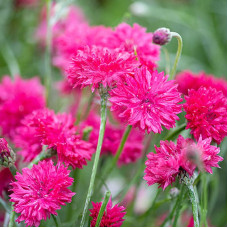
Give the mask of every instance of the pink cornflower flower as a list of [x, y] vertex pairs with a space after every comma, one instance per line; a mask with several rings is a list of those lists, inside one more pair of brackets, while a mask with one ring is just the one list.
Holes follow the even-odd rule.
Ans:
[[51, 214], [57, 215], [56, 209], [57, 210], [61, 209], [61, 206], [71, 202], [71, 198], [76, 194], [68, 189], [73, 183], [73, 178], [69, 177], [70, 171], [60, 163], [55, 167], [50, 159], [49, 161], [40, 161], [37, 165], [33, 165], [32, 169], [24, 168], [22, 170], [22, 174], [17, 173], [15, 177], [16, 181], [12, 183], [12, 192], [13, 192], [10, 196], [10, 201], [13, 202], [15, 212], [21, 214], [16, 221], [19, 223], [23, 221], [25, 222], [27, 226], [39, 226], [41, 220], [45, 220], [50, 217]]
[[23, 155], [25, 161], [31, 161], [40, 153], [42, 149], [42, 145], [48, 146], [48, 148], [56, 151], [58, 155], [59, 161], [64, 162], [66, 166], [70, 165], [74, 168], [82, 168], [82, 166], [87, 164], [85, 160], [90, 160], [94, 151], [92, 144], [81, 139], [81, 135], [76, 135], [76, 128], [74, 125], [75, 121], [70, 114], [63, 113], [59, 114], [55, 114], [54, 111], [47, 109], [41, 109], [34, 112], [27, 116], [22, 122], [23, 126], [18, 129], [18, 134], [15, 138], [15, 145], [23, 150], [19, 152]]
[[211, 88], [200, 87], [197, 91], [193, 90], [189, 90], [188, 96], [185, 96], [186, 103], [183, 106], [186, 113], [185, 118], [188, 120], [186, 129], [191, 129], [191, 134], [198, 140], [201, 134], [203, 139], [211, 137], [216, 143], [220, 144], [223, 139], [227, 133], [227, 101], [226, 97], [222, 93], [222, 92], [210, 87]]
[[18, 75], [13, 82], [9, 76], [4, 76], [0, 85], [0, 127], [2, 131], [2, 135], [6, 136], [12, 139], [15, 133], [15, 129], [20, 125], [20, 121], [28, 114], [35, 110], [45, 107], [44, 89], [40, 82], [38, 78], [28, 79], [21, 79]]
[[119, 117], [127, 122], [127, 124], [131, 125], [149, 133], [152, 131], [155, 133], [161, 133], [163, 125], [167, 130], [175, 126], [175, 120], [178, 120], [180, 118], [176, 115], [181, 112], [181, 105], [177, 103], [182, 101], [180, 94], [177, 90], [177, 86], [173, 80], [168, 81], [168, 76], [164, 76], [164, 73], [159, 73], [156, 71], [150, 73], [145, 66], [140, 68], [135, 70], [134, 77], [126, 77], [126, 82], [121, 82], [116, 86], [118, 87], [110, 91], [111, 98], [109, 99], [112, 104], [111, 110], [119, 113]]
[[133, 27], [125, 23], [120, 23], [115, 29], [112, 42], [114, 47], [119, 47], [124, 48], [125, 51], [134, 53], [136, 52], [140, 62], [142, 61], [145, 63], [146, 61], [148, 66], [152, 64], [153, 66], [160, 58], [160, 46], [152, 43], [153, 35], [152, 33], [146, 33], [146, 28], [142, 27], [138, 24], [134, 24]]
[[167, 186], [172, 184], [175, 180], [177, 176], [183, 172], [185, 172], [191, 177], [197, 166], [201, 172], [204, 170], [207, 172], [212, 173], [211, 167], [219, 167], [218, 162], [223, 160], [223, 158], [217, 155], [221, 150], [217, 147], [210, 145], [211, 139], [209, 138], [204, 140], [200, 137], [199, 141], [196, 144], [191, 138], [184, 139], [180, 134], [177, 140], [177, 144], [171, 141], [160, 141], [160, 147], [155, 146], [156, 153], [151, 152], [147, 155], [148, 159], [145, 164], [146, 164], [145, 174], [144, 179], [147, 181], [148, 185], [152, 185], [156, 183], [164, 190]]
[[188, 70], [184, 70], [186, 71], [181, 72], [176, 76], [176, 80], [178, 84], [178, 90], [185, 95], [188, 95], [188, 90], [192, 89], [197, 90], [202, 86], [207, 88], [211, 87], [217, 89], [215, 90], [222, 91], [225, 97], [226, 95], [227, 97], [227, 83], [225, 80], [225, 79], [220, 78], [216, 78], [216, 77], [212, 75], [208, 75], [204, 72], [203, 71], [198, 73], [198, 74], [192, 72]]
[[[130, 163], [135, 162], [142, 156], [143, 148], [143, 134], [135, 129], [132, 129], [132, 130], [125, 144], [122, 152], [118, 161], [118, 165], [122, 165]], [[125, 129], [122, 127], [123, 126], [111, 124], [107, 119], [105, 132], [101, 151], [101, 155], [108, 154], [112, 154], [114, 157], [117, 151]], [[89, 142], [91, 142], [95, 150], [98, 140], [100, 119], [98, 115], [97, 115], [93, 112], [91, 112], [87, 119], [81, 124], [81, 128], [89, 127], [93, 127], [89, 137]]]
[[138, 64], [135, 58], [134, 54], [130, 54], [126, 52], [123, 52], [119, 49], [115, 49], [113, 50], [106, 48], [95, 46], [90, 47], [86, 46], [83, 51], [79, 50], [76, 54], [72, 59], [71, 65], [67, 72], [68, 74], [68, 78], [71, 83], [74, 87], [79, 86], [84, 87], [92, 85], [92, 91], [99, 86], [100, 82], [104, 87], [108, 87], [112, 88], [124, 75], [133, 73], [134, 69]]
[[[100, 227], [120, 227], [122, 224], [124, 220], [123, 218], [126, 213], [125, 211], [124, 213], [125, 208], [124, 206], [120, 206], [117, 204], [113, 206], [112, 207], [112, 203], [111, 198], [108, 203], [105, 211], [100, 223]], [[95, 227], [97, 219], [102, 203], [103, 202], [96, 203], [92, 202], [93, 208], [89, 210], [91, 212], [90, 215], [92, 218], [91, 224], [90, 225], [91, 227]]]

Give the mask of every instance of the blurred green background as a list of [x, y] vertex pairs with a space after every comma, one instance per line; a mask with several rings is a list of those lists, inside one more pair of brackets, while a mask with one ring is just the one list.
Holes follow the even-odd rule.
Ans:
[[[173, 31], [177, 32], [183, 37], [183, 53], [178, 67], [178, 71], [189, 69], [195, 72], [204, 71], [217, 77], [226, 77], [227, 71], [227, 19], [227, 0], [140, 0], [136, 1], [130, 0], [72, 0], [71, 3], [80, 6], [88, 19], [91, 25], [104, 25], [113, 27], [124, 21], [130, 24], [137, 23], [147, 28], [147, 31], [152, 32], [160, 27], [166, 27]], [[19, 73], [24, 77], [30, 77], [38, 74], [43, 80], [45, 73], [43, 49], [38, 45], [34, 38], [34, 33], [39, 23], [40, 13], [41, 8], [45, 1], [41, 1], [40, 7], [32, 8], [16, 8], [13, 0], [0, 0], [0, 74], [0, 78], [6, 74], [12, 74]], [[224, 160], [221, 164], [221, 169], [214, 170], [214, 174], [210, 176], [208, 210], [208, 217], [212, 225], [217, 226], [226, 226], [227, 222], [227, 168], [226, 139], [221, 145], [221, 152]], [[166, 46], [169, 52], [172, 64], [173, 63], [178, 42], [174, 39]], [[165, 70], [165, 57], [163, 52], [161, 52], [161, 60], [159, 63], [159, 70]], [[142, 224], [133, 222], [130, 219], [125, 225], [137, 226]], [[54, 68], [54, 76], [56, 80], [60, 78], [60, 72]], [[87, 168], [88, 178], [91, 167], [91, 162]], [[151, 217], [155, 216], [159, 216], [158, 212], [152, 212]], [[87, 179], [84, 184], [87, 185], [89, 179]], [[83, 201], [78, 203], [82, 205]], [[130, 166], [131, 170], [134, 165]]]

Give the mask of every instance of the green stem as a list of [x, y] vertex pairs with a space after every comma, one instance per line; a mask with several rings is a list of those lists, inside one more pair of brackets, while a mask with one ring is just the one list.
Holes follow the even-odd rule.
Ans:
[[192, 205], [192, 210], [193, 214], [194, 224], [195, 227], [199, 227], [198, 209], [197, 201], [196, 196], [196, 192], [195, 194], [194, 188], [192, 184], [186, 184], [186, 185], [188, 189], [189, 197], [191, 201]]
[[180, 213], [182, 206], [183, 202], [184, 190], [184, 186], [182, 183], [180, 190], [180, 191], [177, 202], [176, 213], [173, 224], [173, 227], [176, 227], [177, 226], [177, 222], [180, 215]]
[[207, 178], [206, 173], [203, 173], [201, 177], [202, 179], [202, 186], [201, 203], [201, 222], [200, 226], [208, 226], [207, 221], [207, 198], [208, 200], [207, 191]]
[[81, 222], [80, 226], [83, 227], [85, 223], [85, 220], [88, 209], [89, 203], [93, 192], [95, 179], [98, 165], [100, 154], [104, 136], [106, 122], [107, 114], [107, 93], [104, 93], [100, 92], [101, 100], [101, 120], [99, 134], [98, 142], [96, 151], [95, 158], [92, 171], [89, 187], [88, 191], [84, 208]]
[[47, 103], [48, 105], [48, 100], [49, 94], [51, 87], [51, 77], [52, 72], [51, 71], [51, 53], [52, 39], [52, 35], [51, 18], [51, 12], [52, 0], [46, 0], [47, 16], [47, 28], [46, 43], [45, 60], [45, 64], [46, 74], [45, 78], [46, 96]]
[[11, 211], [9, 223], [9, 227], [14, 227], [15, 213], [13, 205], [11, 205]]
[[110, 191], [107, 191], [105, 195], [105, 197], [101, 206], [97, 219], [95, 227], [99, 227], [100, 225], [100, 223], [102, 219], [104, 213], [110, 197], [111, 193]]
[[15, 176], [17, 172], [17, 169], [14, 164], [10, 164], [9, 167], [10, 170], [13, 176]]
[[10, 213], [11, 210], [10, 209], [7, 203], [1, 198], [0, 199], [0, 204], [2, 205], [6, 212]]
[[183, 123], [183, 124], [178, 127], [177, 127], [169, 134], [168, 135], [165, 139], [166, 140], [170, 140], [174, 138], [176, 136], [186, 128], [186, 123]]
[[165, 68], [166, 70], [166, 74], [169, 74], [170, 72], [170, 59], [169, 54], [167, 48], [163, 46], [162, 49], [165, 55], [166, 64]]
[[182, 38], [179, 34], [175, 32], [171, 32], [172, 37], [173, 37], [177, 38], [178, 42], [178, 47], [174, 63], [172, 70], [171, 69], [170, 79], [173, 79], [176, 72], [176, 70], [181, 54], [183, 45]]
[[52, 214], [51, 215], [52, 217], [56, 226], [57, 227], [61, 226], [60, 223], [58, 216], [56, 216]]
[[38, 155], [37, 155], [33, 161], [29, 163], [28, 168], [33, 168], [31, 167], [35, 164], [38, 164], [38, 162], [45, 159], [53, 156], [56, 152], [52, 150], [47, 150], [47, 146], [43, 146], [42, 152]]

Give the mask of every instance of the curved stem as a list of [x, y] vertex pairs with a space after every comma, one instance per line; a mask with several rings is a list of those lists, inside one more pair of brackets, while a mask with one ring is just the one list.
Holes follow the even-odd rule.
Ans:
[[163, 46], [162, 49], [165, 55], [166, 64], [165, 68], [166, 70], [166, 74], [170, 74], [170, 59], [169, 54], [167, 48]]
[[10, 164], [9, 167], [10, 170], [13, 176], [15, 176], [17, 171], [17, 169], [14, 164]]
[[56, 226], [57, 227], [61, 226], [60, 223], [59, 219], [57, 218], [59, 217], [52, 214], [51, 215], [52, 217]]
[[47, 16], [47, 28], [46, 43], [45, 60], [45, 69], [46, 73], [45, 78], [46, 96], [47, 103], [48, 105], [48, 100], [49, 94], [51, 87], [51, 55], [52, 37], [51, 19], [51, 12], [52, 0], [46, 0]]
[[186, 184], [186, 185], [188, 189], [189, 197], [191, 201], [192, 205], [192, 210], [193, 214], [194, 224], [195, 227], [199, 227], [198, 209], [197, 201], [196, 196], [196, 192], [195, 194], [194, 188], [192, 184]]
[[175, 32], [171, 32], [172, 37], [173, 37], [177, 38], [178, 42], [178, 47], [174, 63], [172, 70], [171, 69], [170, 79], [173, 79], [176, 72], [176, 69], [182, 52], [182, 49], [183, 45], [182, 38], [179, 34]]
[[80, 227], [83, 227], [85, 223], [85, 219], [88, 209], [89, 204], [93, 191], [96, 174], [98, 165], [99, 158], [100, 156], [101, 148], [103, 141], [105, 129], [107, 114], [107, 94], [105, 93], [101, 93], [101, 120], [99, 134], [98, 142], [96, 151], [95, 158], [92, 171], [89, 187], [88, 191], [84, 208], [81, 222]]
[[100, 225], [100, 223], [102, 219], [104, 213], [110, 197], [111, 193], [110, 191], [107, 191], [105, 195], [105, 197], [101, 206], [97, 219], [95, 227], [99, 227]]

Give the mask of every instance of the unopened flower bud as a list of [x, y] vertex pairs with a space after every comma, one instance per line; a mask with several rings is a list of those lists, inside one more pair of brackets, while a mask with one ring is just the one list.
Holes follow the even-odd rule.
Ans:
[[14, 164], [16, 159], [16, 156], [14, 152], [8, 144], [8, 143], [4, 138], [0, 138], [0, 165], [3, 166], [8, 167]]
[[155, 44], [162, 45], [166, 45], [169, 41], [170, 43], [170, 41], [172, 37], [172, 35], [169, 29], [167, 28], [160, 28], [156, 30], [153, 35], [153, 43]]
[[173, 198], [174, 198], [178, 196], [179, 192], [180, 192], [178, 188], [175, 187], [171, 188], [171, 189], [169, 193], [172, 199]]

